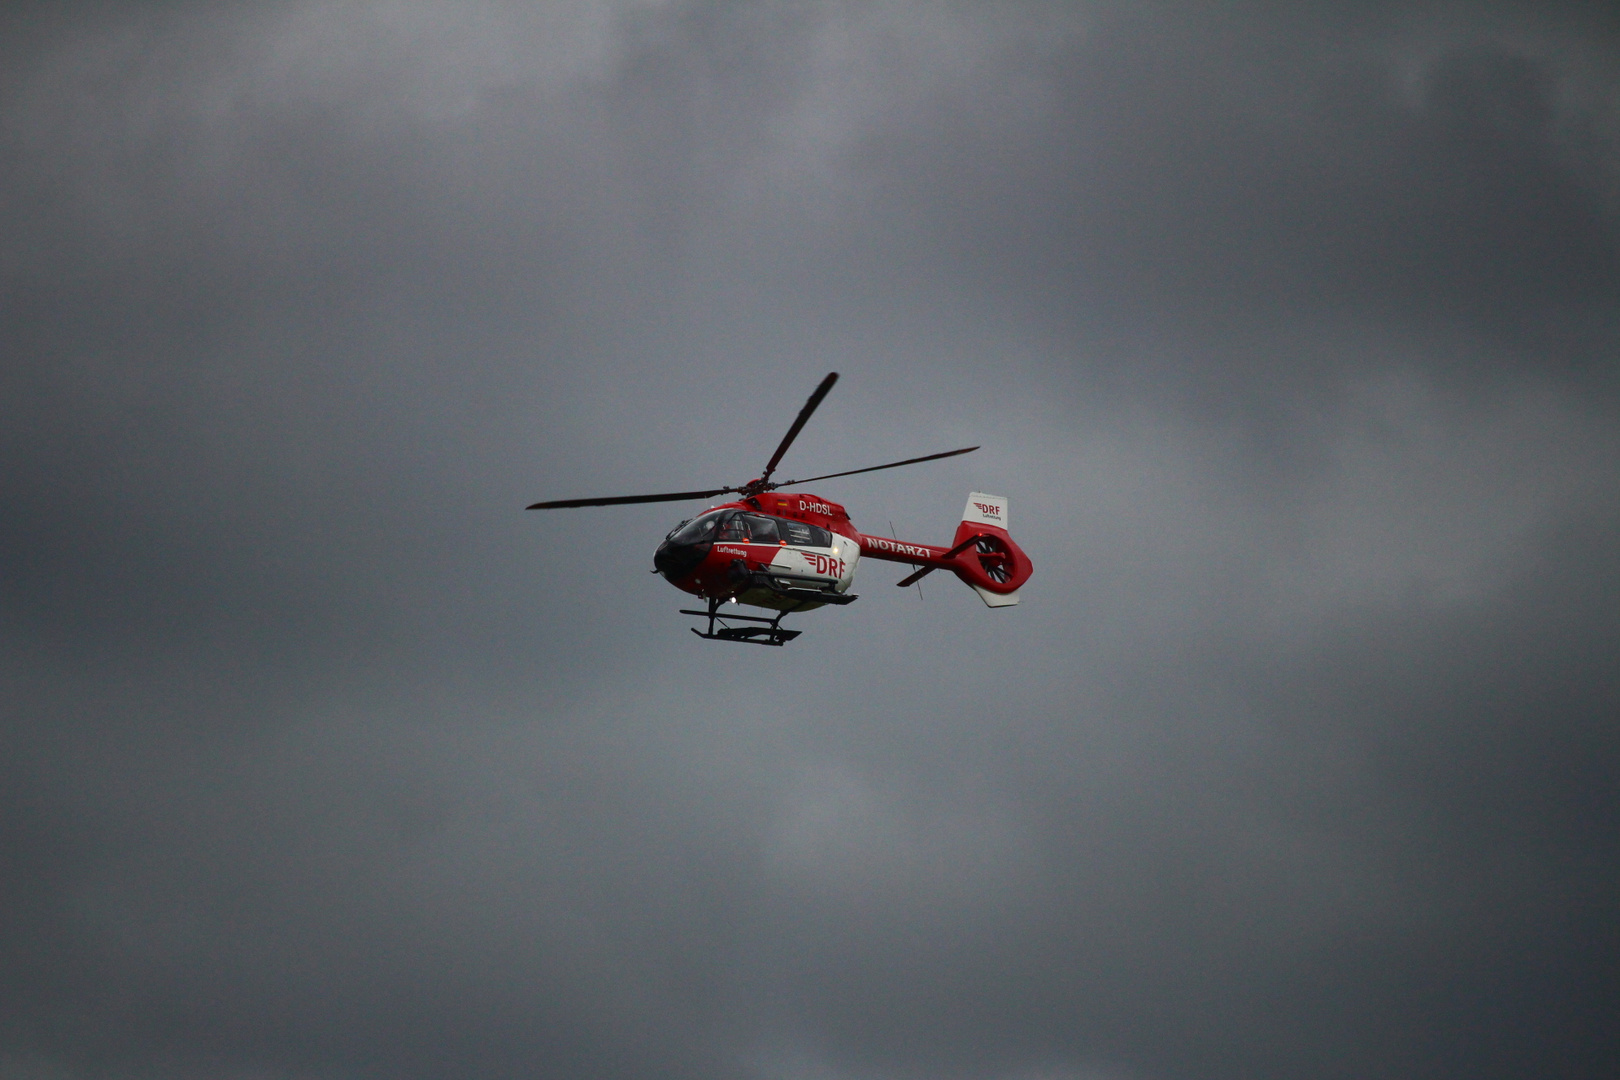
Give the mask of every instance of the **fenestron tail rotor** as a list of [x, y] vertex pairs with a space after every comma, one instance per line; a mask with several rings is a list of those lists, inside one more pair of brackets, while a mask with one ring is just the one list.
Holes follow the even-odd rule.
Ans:
[[805, 404], [767, 464], [761, 476], [740, 487], [727, 487], [697, 491], [598, 498], [570, 499], [539, 502], [526, 507], [531, 510], [591, 507], [705, 499], [721, 495], [735, 493], [750, 496], [780, 488], [941, 459], [971, 452], [980, 447], [974, 446], [890, 463], [785, 482], [771, 482], [770, 477], [808, 420], [837, 381], [839, 375], [832, 371], [820, 383]]

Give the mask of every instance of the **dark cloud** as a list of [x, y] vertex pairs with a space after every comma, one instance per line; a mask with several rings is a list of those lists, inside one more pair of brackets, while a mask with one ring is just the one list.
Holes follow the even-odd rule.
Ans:
[[[1616, 1054], [1617, 652], [1620, 264], [1614, 23], [1602, 6], [1067, 5], [592, 3], [24, 6], [5, 16], [0, 103], [0, 1077], [578, 1075], [783, 1077], [1600, 1076]], [[900, 594], [884, 566], [863, 567], [858, 605], [809, 617], [786, 650], [713, 649], [685, 634], [674, 594], [645, 570], [680, 506], [523, 516], [530, 500], [746, 481], [825, 369], [846, 375], [783, 467], [821, 471], [980, 442], [973, 457], [826, 486], [864, 529], [938, 540], [967, 490], [1005, 491], [1038, 573], [1019, 609], [992, 613], [949, 581]]]

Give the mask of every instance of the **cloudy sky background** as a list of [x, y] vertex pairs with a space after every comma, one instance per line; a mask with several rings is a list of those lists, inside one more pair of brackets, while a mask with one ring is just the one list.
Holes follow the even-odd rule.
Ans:
[[[1620, 27], [1608, 5], [775, 2], [356, 2], [12, 4], [0, 20], [0, 1068], [4, 1080], [587, 1076], [823, 1080], [1609, 1076], [1620, 1053], [1620, 544]], [[1037, 572], [1019, 608], [994, 612], [950, 579], [895, 590], [902, 567], [867, 564], [855, 606], [808, 615], [790, 648], [745, 650], [695, 640], [649, 556], [685, 504], [524, 515], [528, 501], [741, 483], [755, 474], [818, 378], [844, 377], [782, 466], [800, 476], [979, 443], [974, 456], [816, 486], [867, 531], [945, 541], [969, 489], [1003, 493]]]

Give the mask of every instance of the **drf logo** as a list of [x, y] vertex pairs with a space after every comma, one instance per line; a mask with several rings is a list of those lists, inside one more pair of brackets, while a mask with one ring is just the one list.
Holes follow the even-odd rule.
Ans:
[[804, 557], [816, 574], [838, 577], [844, 576], [845, 568], [845, 560], [813, 552], [803, 552]]
[[975, 502], [974, 505], [981, 513], [987, 516], [1000, 518], [1001, 514], [1001, 506], [994, 504], [988, 504]]

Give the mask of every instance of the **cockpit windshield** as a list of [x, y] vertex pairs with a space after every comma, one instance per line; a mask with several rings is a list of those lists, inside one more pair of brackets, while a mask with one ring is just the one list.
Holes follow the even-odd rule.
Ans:
[[666, 539], [668, 543], [679, 545], [689, 545], [712, 540], [717, 526], [722, 519], [736, 511], [720, 510], [703, 514], [672, 531]]

